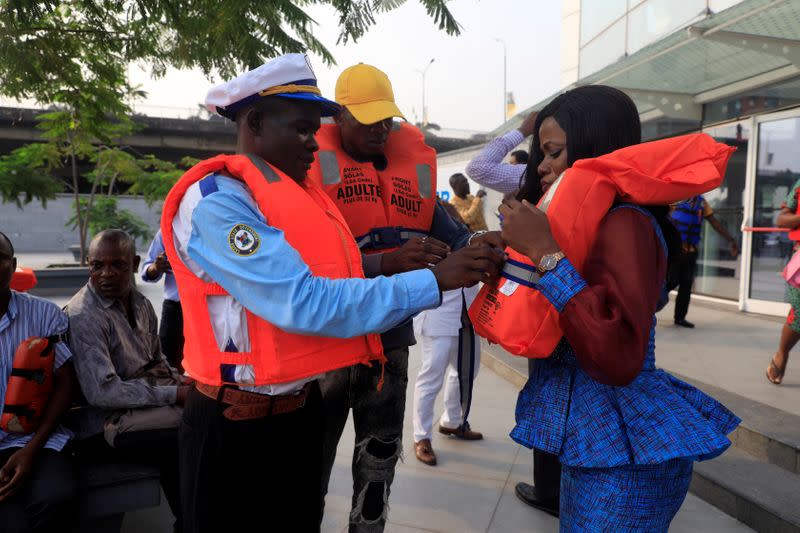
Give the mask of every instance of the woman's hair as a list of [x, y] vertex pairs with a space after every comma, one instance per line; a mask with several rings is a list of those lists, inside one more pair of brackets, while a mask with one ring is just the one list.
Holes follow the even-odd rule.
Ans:
[[[600, 85], [587, 85], [562, 93], [540, 111], [535, 122], [527, 166], [522, 178], [518, 199], [526, 199], [535, 205], [541, 198], [540, 178], [538, 168], [544, 158], [540, 144], [539, 131], [542, 121], [551, 116], [566, 134], [566, 148], [570, 167], [579, 159], [594, 158], [641, 142], [641, 127], [638, 111], [632, 100], [623, 92], [612, 87]], [[680, 245], [680, 236], [668, 216], [669, 206], [643, 206], [655, 216], [661, 228], [668, 246], [670, 260], [676, 258]]]

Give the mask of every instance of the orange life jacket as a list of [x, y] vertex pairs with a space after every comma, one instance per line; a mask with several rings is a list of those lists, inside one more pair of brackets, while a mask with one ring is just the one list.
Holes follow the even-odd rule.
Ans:
[[[729, 157], [736, 149], [715, 141], [706, 134], [692, 134], [631, 146], [600, 157], [578, 161], [553, 184], [537, 206], [546, 213], [554, 238], [579, 273], [595, 240], [600, 223], [616, 201], [644, 205], [665, 205], [712, 190], [722, 183]], [[562, 337], [558, 312], [534, 286], [539, 277], [535, 267], [529, 258], [507, 247], [509, 258], [504, 268], [501, 280], [496, 287], [485, 285], [468, 311], [476, 332], [514, 354], [532, 358], [549, 357]]]
[[10, 287], [13, 290], [20, 292], [24, 292], [36, 286], [37, 282], [36, 276], [33, 270], [25, 267], [17, 267], [12, 276]]
[[184, 367], [194, 379], [209, 385], [233, 384], [234, 368], [238, 365], [251, 365], [255, 376], [254, 386], [293, 381], [375, 359], [385, 361], [379, 335], [367, 335], [347, 339], [295, 334], [284, 331], [246, 310], [247, 328], [251, 348], [249, 352], [227, 352], [220, 349], [213, 333], [206, 299], [209, 295], [228, 295], [219, 284], [204, 281], [192, 273], [182, 261], [175, 247], [172, 223], [185, 193], [191, 185], [212, 173], [222, 172], [244, 182], [249, 188], [257, 204], [271, 226], [282, 230], [288, 243], [297, 250], [314, 275], [333, 279], [353, 277], [363, 278], [361, 255], [343, 218], [327, 195], [312, 183], [301, 185], [257, 156], [249, 155], [222, 155], [200, 162], [184, 174], [167, 196], [163, 209], [161, 227], [166, 252], [176, 278], [184, 315]]
[[5, 432], [27, 434], [35, 432], [39, 425], [53, 388], [55, 355], [54, 344], [59, 341], [57, 336], [48, 338], [38, 337], [30, 337], [23, 341], [17, 349], [14, 356], [11, 374], [7, 386], [0, 426]]
[[426, 144], [420, 130], [406, 123], [396, 123], [394, 129], [389, 133], [384, 152], [388, 166], [383, 170], [377, 170], [371, 162], [358, 162], [342, 150], [340, 128], [334, 124], [324, 124], [315, 137], [321, 148], [317, 153], [308, 178], [324, 188], [344, 216], [361, 250], [365, 253], [392, 251], [414, 236], [424, 237], [429, 234], [436, 202], [436, 151]]

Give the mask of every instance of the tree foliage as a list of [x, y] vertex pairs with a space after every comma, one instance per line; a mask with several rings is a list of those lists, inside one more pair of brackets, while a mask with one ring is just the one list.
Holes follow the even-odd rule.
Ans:
[[[398, 8], [406, 0], [273, 0], [266, 2], [247, 0], [189, 0], [178, 2], [163, 0], [106, 0], [42, 1], [6, 0], [0, 7], [0, 81], [6, 94], [35, 98], [47, 102], [53, 95], [42, 94], [38, 89], [53, 79], [63, 80], [66, 89], [78, 90], [87, 83], [125, 79], [125, 69], [130, 62], [145, 62], [150, 65], [155, 76], [163, 75], [169, 65], [179, 68], [199, 68], [207, 75], [215, 71], [225, 78], [258, 66], [267, 59], [288, 52], [312, 52], [320, 55], [327, 64], [335, 63], [332, 53], [312, 34], [316, 21], [305, 11], [313, 5], [328, 5], [334, 9], [338, 18], [341, 42], [356, 41], [374, 24], [376, 14]], [[460, 34], [460, 27], [447, 7], [447, 0], [419, 0], [435, 24], [449, 34]], [[110, 88], [123, 83], [111, 83]]]
[[54, 198], [56, 193], [60, 192], [63, 188], [60, 182], [52, 178], [51, 171], [61, 166], [61, 156], [56, 147], [48, 143], [34, 143], [19, 148], [6, 155], [0, 156], [0, 199], [3, 203], [14, 202], [19, 208], [24, 203], [29, 203], [36, 197], [46, 206], [47, 200]]
[[[327, 64], [335, 63], [331, 52], [312, 34], [316, 22], [306, 12], [314, 5], [329, 5], [337, 13], [341, 43], [359, 39], [375, 22], [376, 14], [398, 8], [406, 0], [272, 0], [265, 2], [249, 0], [186, 0], [179, 2], [164, 0], [0, 0], [0, 94], [19, 99], [32, 99], [52, 109], [39, 117], [44, 142], [29, 145], [0, 158], [0, 200], [20, 204], [36, 198], [45, 202], [61, 189], [59, 181], [47, 178], [54, 169], [66, 166], [70, 169], [75, 210], [74, 222], [80, 233], [84, 257], [87, 234], [99, 219], [130, 223], [130, 219], [118, 219], [117, 203], [103, 200], [96, 204], [94, 196], [112, 193], [117, 182], [129, 183], [131, 192], [143, 194], [148, 203], [163, 197], [182, 172], [174, 165], [146, 157], [138, 159], [115, 147], [136, 128], [130, 118], [132, 101], [144, 95], [128, 81], [127, 68], [131, 63], [148, 64], [154, 77], [162, 76], [168, 67], [200, 69], [208, 76], [215, 72], [226, 78], [261, 65], [267, 59], [287, 52], [311, 52], [320, 55]], [[447, 0], [419, 0], [439, 28], [453, 35], [461, 32], [447, 5]], [[79, 162], [89, 160], [94, 168], [86, 177], [92, 186], [89, 198], [79, 198]]]

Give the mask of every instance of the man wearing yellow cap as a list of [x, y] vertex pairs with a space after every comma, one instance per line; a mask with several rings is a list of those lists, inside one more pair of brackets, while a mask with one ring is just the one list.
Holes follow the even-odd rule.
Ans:
[[220, 155], [197, 164], [178, 181], [164, 202], [161, 227], [166, 252], [176, 279], [185, 317], [184, 369], [197, 383], [187, 396], [180, 433], [180, 481], [185, 530], [195, 533], [229, 531], [318, 531], [321, 518], [320, 484], [324, 417], [318, 380], [325, 372], [359, 363], [383, 361], [379, 333], [423, 309], [440, 305], [440, 290], [476, 283], [499, 262], [487, 248], [452, 255], [434, 267], [388, 278], [364, 279], [359, 250], [335, 204], [305, 176], [319, 146], [315, 139], [322, 115], [338, 112], [339, 107], [321, 96], [306, 56], [290, 53], [209, 90], [206, 102], [209, 109], [237, 123], [237, 155]]
[[[454, 221], [436, 201], [436, 152], [425, 144], [421, 131], [406, 123], [393, 123], [393, 117], [404, 118], [395, 103], [391, 84], [385, 73], [370, 65], [358, 64], [343, 71], [336, 83], [336, 100], [342, 107], [333, 124], [322, 125], [317, 137], [320, 149], [309, 172], [309, 179], [322, 186], [343, 214], [363, 254], [363, 264], [366, 276], [393, 275], [439, 263], [450, 251], [468, 245], [471, 234], [465, 226]], [[387, 501], [401, 447], [406, 393], [409, 346], [415, 344], [412, 321], [408, 321], [381, 334], [387, 364], [368, 367], [361, 365], [330, 372], [320, 381], [326, 415], [325, 466], [322, 494], [324, 500], [339, 438], [352, 407], [356, 434], [356, 447], [353, 459], [354, 491], [349, 531], [383, 531], [387, 513]], [[458, 438], [474, 440], [482, 436], [471, 430], [464, 416], [459, 427], [440, 427], [441, 432]], [[475, 363], [473, 349], [464, 355], [466, 363]], [[465, 415], [469, 404], [462, 401]]]

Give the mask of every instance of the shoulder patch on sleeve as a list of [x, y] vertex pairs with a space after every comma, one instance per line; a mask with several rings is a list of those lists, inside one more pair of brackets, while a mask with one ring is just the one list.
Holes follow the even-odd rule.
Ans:
[[231, 250], [238, 255], [243, 256], [249, 256], [255, 253], [260, 246], [260, 237], [252, 228], [244, 224], [236, 224], [230, 232], [228, 239]]

